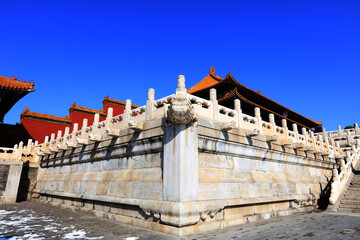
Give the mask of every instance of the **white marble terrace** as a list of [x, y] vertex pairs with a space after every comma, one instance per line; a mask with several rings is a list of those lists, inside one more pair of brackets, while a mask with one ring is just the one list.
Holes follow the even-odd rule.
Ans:
[[[247, 137], [253, 137], [261, 134], [265, 136], [266, 140], [270, 142], [277, 141], [282, 145], [291, 146], [296, 149], [301, 149], [328, 157], [331, 162], [337, 160], [340, 165], [340, 174], [335, 168], [333, 172], [333, 182], [330, 203], [335, 203], [343, 191], [348, 181], [351, 174], [351, 164], [355, 166], [358, 162], [360, 141], [360, 130], [356, 124], [354, 129], [342, 130], [339, 125], [338, 131], [334, 131], [319, 133], [315, 133], [304, 128], [299, 131], [298, 126], [293, 124], [292, 131], [288, 129], [286, 119], [282, 119], [282, 126], [275, 125], [274, 114], [269, 114], [269, 122], [262, 120], [259, 107], [254, 109], [254, 117], [242, 113], [240, 100], [236, 99], [234, 103], [235, 109], [231, 109], [218, 104], [215, 88], [210, 90], [210, 100], [203, 99], [186, 93], [185, 84], [185, 77], [181, 75], [178, 78], [178, 83], [177, 94], [185, 95], [187, 99], [187, 103], [194, 113], [196, 119], [202, 118], [214, 121], [220, 123], [223, 131], [229, 131], [235, 128], [240, 128], [245, 129]], [[30, 139], [26, 147], [22, 142], [17, 146], [16, 144], [13, 149], [9, 148], [0, 148], [0, 160], [19, 160], [23, 154], [29, 154], [36, 151], [34, 162], [38, 162], [39, 157], [56, 152], [81, 145], [85, 145], [102, 140], [106, 135], [116, 137], [120, 135], [120, 130], [128, 128], [132, 129], [136, 131], [141, 131], [145, 122], [158, 119], [168, 119], [168, 110], [171, 102], [175, 100], [176, 93], [155, 101], [155, 93], [154, 89], [149, 89], [147, 102], [144, 106], [131, 110], [131, 100], [126, 100], [126, 105], [124, 113], [113, 117], [113, 109], [109, 107], [106, 120], [99, 122], [99, 114], [95, 114], [94, 123], [88, 127], [88, 120], [84, 118], [82, 128], [78, 130], [78, 124], [75, 123], [72, 133], [68, 126], [63, 134], [61, 130], [51, 134], [50, 138], [46, 136], [43, 144], [33, 143]]]

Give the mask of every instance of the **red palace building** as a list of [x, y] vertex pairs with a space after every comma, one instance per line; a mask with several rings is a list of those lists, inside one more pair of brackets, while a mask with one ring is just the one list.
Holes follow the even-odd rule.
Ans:
[[[88, 119], [88, 125], [92, 125], [94, 119], [94, 115], [98, 113], [100, 116], [100, 121], [105, 120], [108, 108], [113, 108], [114, 115], [118, 115], [123, 113], [125, 108], [125, 102], [109, 98], [109, 96], [105, 96], [102, 109], [98, 110], [76, 105], [74, 102], [69, 109], [69, 116], [64, 117], [29, 111], [29, 108], [25, 108], [20, 117], [20, 124], [14, 124], [16, 125], [2, 123], [5, 115], [20, 99], [29, 93], [35, 91], [34, 87], [34, 83], [20, 80], [14, 77], [8, 78], [0, 75], [0, 147], [12, 147], [22, 141], [26, 143], [30, 138], [41, 143], [45, 140], [45, 136], [49, 136], [53, 133], [57, 133], [60, 129], [63, 133], [66, 127], [70, 127], [70, 131], [72, 131], [74, 123], [78, 123], [79, 129], [82, 127], [83, 119]], [[139, 107], [139, 106], [132, 104], [132, 109]]]
[[[100, 110], [93, 109], [81, 106], [79, 106], [74, 102], [69, 109], [69, 116], [63, 117], [29, 111], [29, 108], [24, 109], [24, 110], [20, 117], [21, 121], [20, 123], [28, 132], [34, 141], [39, 141], [39, 143], [44, 142], [45, 136], [49, 136], [53, 133], [57, 133], [60, 129], [63, 133], [66, 127], [70, 127], [70, 133], [72, 130], [76, 122], [81, 130], [83, 119], [88, 119], [88, 126], [92, 125], [94, 120], [94, 115], [99, 113], [100, 117], [100, 121], [106, 120], [107, 110], [108, 108], [112, 107], [114, 115], [118, 115], [123, 113], [125, 109], [125, 102], [114, 99], [109, 98], [109, 96], [105, 96], [103, 102], [103, 108]], [[132, 110], [140, 106], [132, 104]]]

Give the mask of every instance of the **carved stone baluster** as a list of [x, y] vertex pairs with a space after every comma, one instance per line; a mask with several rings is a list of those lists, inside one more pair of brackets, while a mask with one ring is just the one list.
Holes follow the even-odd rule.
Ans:
[[295, 139], [296, 141], [294, 142], [299, 142], [299, 134], [297, 124], [293, 123], [292, 126], [293, 131], [295, 135]]
[[86, 133], [86, 131], [88, 123], [88, 119], [84, 118], [86, 119], [83, 119], [83, 123], [80, 136], [76, 138], [77, 143], [84, 145], [89, 144], [89, 139], [85, 137]]
[[212, 88], [211, 90], [210, 88], [210, 101], [212, 102], [213, 118], [214, 121], [218, 121], [219, 117], [219, 110], [217, 98], [217, 94], [216, 89]]
[[262, 135], [263, 131], [262, 126], [262, 121], [260, 109], [259, 107], [256, 107], [254, 110], [255, 117], [257, 122], [257, 128], [260, 132]]
[[66, 140], [67, 138], [66, 145], [69, 147], [76, 147], [77, 145], [77, 140], [76, 142], [78, 127], [78, 123], [75, 123], [73, 127], [73, 130], [71, 134], [67, 135]]
[[58, 144], [56, 144], [55, 135], [56, 137], [55, 133], [52, 133], [50, 137], [50, 146], [49, 148], [50, 152], [58, 152], [58, 149], [56, 145]]
[[130, 115], [131, 107], [131, 100], [129, 99], [126, 100], [125, 109], [123, 115], [124, 117], [121, 123], [121, 129], [129, 127], [128, 126], [128, 124], [131, 117]]
[[302, 127], [302, 134], [304, 137], [306, 147], [307, 146], [309, 146], [308, 137], [308, 135], [305, 127]]
[[100, 131], [99, 128], [98, 123], [99, 125], [100, 116], [97, 112], [94, 117], [94, 121], [92, 126], [91, 133], [89, 135], [89, 139], [92, 141], [99, 141], [101, 140], [101, 136], [99, 132]]
[[274, 114], [269, 114], [269, 121], [271, 125], [273, 130], [273, 134], [275, 135], [279, 135], [276, 133], [276, 127], [275, 118]]
[[338, 125], [338, 137], [341, 137], [342, 135], [342, 130], [340, 125]]
[[358, 123], [355, 123], [354, 125], [355, 135], [360, 135], [360, 130], [358, 126]]
[[148, 99], [147, 101], [145, 115], [146, 113], [146, 120], [152, 120], [153, 118], [154, 105], [155, 99], [155, 90], [151, 88], [148, 91]]
[[241, 107], [241, 103], [239, 99], [235, 99], [234, 102], [235, 111], [237, 112], [237, 127], [241, 128], [242, 126], [243, 121], [243, 117]]

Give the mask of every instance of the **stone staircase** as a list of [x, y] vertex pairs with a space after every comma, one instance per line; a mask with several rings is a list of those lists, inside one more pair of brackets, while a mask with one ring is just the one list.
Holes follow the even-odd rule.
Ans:
[[360, 213], [360, 174], [357, 170], [357, 173], [354, 173], [354, 175], [349, 186], [345, 193], [343, 198], [340, 203], [340, 205], [338, 209], [338, 212], [359, 213]]

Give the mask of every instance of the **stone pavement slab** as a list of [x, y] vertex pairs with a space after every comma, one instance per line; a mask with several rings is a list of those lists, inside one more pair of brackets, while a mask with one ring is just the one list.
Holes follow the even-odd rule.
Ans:
[[6, 204], [0, 205], [0, 240], [5, 239], [30, 239], [34, 240], [53, 239], [102, 239], [107, 240], [124, 239], [132, 237], [140, 238], [140, 240], [147, 239], [171, 240], [176, 239], [188, 240], [197, 239], [227, 239], [231, 240], [242, 239], [360, 239], [360, 214], [331, 213], [325, 212], [300, 213], [289, 216], [240, 225], [223, 229], [201, 233], [185, 237], [178, 237], [148, 230], [134, 227], [105, 219], [99, 218], [88, 213], [78, 212], [53, 206], [45, 203], [31, 202], [24, 202], [16, 204]]

